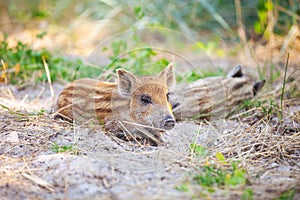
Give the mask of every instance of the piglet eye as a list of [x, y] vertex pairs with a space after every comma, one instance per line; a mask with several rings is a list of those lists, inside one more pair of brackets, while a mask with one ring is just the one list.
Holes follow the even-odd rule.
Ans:
[[152, 99], [149, 95], [143, 94], [140, 99], [140, 100], [144, 105], [151, 104], [152, 103]]

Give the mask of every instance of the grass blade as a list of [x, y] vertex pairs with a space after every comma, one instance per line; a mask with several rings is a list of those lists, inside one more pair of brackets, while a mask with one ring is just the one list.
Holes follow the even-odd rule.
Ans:
[[233, 33], [233, 31], [228, 24], [221, 15], [217, 13], [215, 9], [211, 4], [206, 1], [208, 0], [199, 0], [199, 1], [201, 4], [212, 16], [223, 28], [231, 34]]
[[283, 103], [284, 93], [286, 82], [286, 77], [288, 65], [289, 57], [289, 52], [287, 55], [286, 65], [285, 66], [285, 70], [283, 84], [281, 93], [280, 102], [281, 106], [280, 104], [280, 115], [282, 121], [283, 114], [282, 116], [283, 108]]
[[45, 56], [42, 56], [43, 62], [45, 69], [47, 77], [50, 90], [51, 96], [53, 99], [54, 95], [54, 91], [52, 86], [51, 77], [48, 65], [44, 57]]

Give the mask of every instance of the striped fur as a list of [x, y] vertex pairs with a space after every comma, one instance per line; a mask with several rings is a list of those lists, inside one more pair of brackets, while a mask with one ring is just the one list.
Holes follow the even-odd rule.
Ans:
[[[66, 86], [58, 98], [58, 111], [59, 115], [66, 119], [80, 124], [85, 123], [89, 123], [105, 125], [105, 128], [113, 132], [121, 129], [120, 123], [126, 124], [126, 131], [136, 132], [135, 125], [128, 125], [128, 123], [133, 123], [153, 127], [157, 129], [162, 129], [162, 121], [168, 116], [174, 118], [171, 108], [170, 110], [171, 105], [168, 100], [167, 95], [171, 87], [174, 87], [174, 79], [173, 65], [171, 64], [157, 76], [145, 76], [137, 77], [130, 73], [124, 70], [117, 70], [118, 81], [115, 83], [104, 82], [87, 78], [75, 80]], [[141, 101], [141, 95], [146, 95], [150, 96], [152, 102], [147, 105]], [[152, 132], [156, 132], [149, 129]]]
[[235, 66], [227, 75], [227, 77], [209, 77], [198, 80], [190, 84], [182, 85], [175, 90], [176, 97], [170, 97], [174, 108], [173, 112], [177, 120], [194, 119], [203, 119], [212, 120], [225, 118], [235, 111], [240, 103], [244, 101], [255, 97], [256, 94], [261, 90], [264, 85], [265, 81], [263, 80], [255, 82], [250, 78], [243, 75], [241, 66]]

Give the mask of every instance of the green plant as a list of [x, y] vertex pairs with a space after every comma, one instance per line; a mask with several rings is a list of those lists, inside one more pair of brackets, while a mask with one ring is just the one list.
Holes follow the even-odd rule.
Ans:
[[[191, 153], [196, 155], [197, 160], [196, 161], [203, 164], [199, 167], [195, 173], [191, 182], [186, 182], [176, 187], [177, 190], [186, 192], [189, 191], [189, 185], [195, 184], [199, 185], [204, 189], [198, 194], [202, 194], [203, 191], [207, 191], [209, 193], [213, 193], [217, 190], [231, 189], [245, 187], [247, 184], [247, 171], [241, 167], [239, 161], [229, 161], [225, 157], [221, 152], [217, 152], [214, 157], [206, 157], [208, 153], [207, 149], [200, 145], [193, 143], [190, 146]], [[247, 187], [241, 196], [242, 199], [246, 200], [251, 200], [253, 195], [253, 191]], [[202, 158], [205, 157], [205, 160]]]
[[270, 69], [270, 84], [271, 84], [281, 76], [281, 74], [279, 70], [276, 70], [274, 64], [271, 64]]
[[187, 73], [182, 75], [178, 74], [176, 78], [178, 82], [182, 82], [182, 81], [191, 83], [192, 82], [201, 79], [209, 77], [220, 76], [225, 76], [226, 74], [224, 70], [220, 68], [216, 69], [218, 70], [212, 71], [201, 71], [201, 73], [197, 72], [198, 71], [193, 70]]
[[[243, 102], [236, 110], [239, 112], [243, 111], [242, 112], [242, 116], [247, 116], [253, 112], [257, 110], [259, 110], [262, 115], [262, 118], [270, 119], [273, 115], [280, 117], [280, 111], [279, 106], [276, 100], [272, 98], [268, 99], [251, 99], [243, 101]], [[244, 111], [249, 111], [247, 110], [252, 110], [252, 112], [250, 113]]]
[[259, 34], [265, 34], [265, 36], [268, 40], [269, 36], [267, 31], [266, 33], [266, 29], [268, 24], [268, 12], [272, 12], [274, 8], [272, 1], [260, 0], [259, 0], [257, 6], [258, 19], [254, 24], [254, 31]]
[[0, 104], [0, 108], [1, 107], [6, 110], [10, 112], [8, 113], [10, 113], [17, 116], [22, 117], [38, 116], [45, 115], [46, 111], [47, 110], [40, 110], [36, 112], [24, 113], [24, 111], [16, 110], [10, 108], [2, 104]]
[[231, 163], [231, 167], [227, 168], [222, 168], [222, 165], [218, 167], [219, 166], [212, 166], [208, 165], [204, 166], [204, 169], [200, 171], [200, 173], [195, 176], [194, 179], [197, 183], [198, 184], [204, 187], [221, 186], [233, 186], [242, 185], [242, 186], [246, 185], [246, 172], [243, 168], [237, 167], [236, 163], [232, 162]]
[[[16, 0], [11, 0], [2, 6], [3, 12], [7, 13], [11, 22], [27, 22], [33, 19], [37, 20], [46, 18], [50, 23], [54, 23], [66, 25], [71, 23], [67, 19], [75, 19], [79, 16], [84, 15], [91, 20], [104, 21], [113, 20], [117, 25], [117, 31], [123, 31], [129, 28], [136, 27], [143, 28], [149, 26], [159, 26], [177, 30], [195, 38], [203, 38], [204, 33], [206, 38], [216, 37], [237, 42], [237, 35], [233, 30], [236, 26], [236, 13], [231, 12], [235, 9], [235, 4], [231, 1], [226, 1], [222, 0], [214, 1], [203, 0], [193, 1], [168, 0], [164, 1], [156, 0], [150, 0], [138, 1], [134, 0], [122, 1], [118, 0], [114, 1], [105, 1], [101, 0], [97, 1], [91, 0], [73, 1], [69, 0], [61, 1], [54, 0], [50, 3], [46, 1], [39, 1], [25, 0], [21, 2]], [[267, 32], [266, 30], [271, 20], [267, 18], [273, 15], [274, 23], [274, 28], [272, 29], [275, 33], [283, 35], [288, 33], [290, 26], [298, 23], [299, 7], [297, 0], [284, 1], [262, 0], [256, 1], [241, 1], [241, 5], [243, 22], [247, 31], [252, 32], [252, 30], [259, 34], [263, 34]], [[50, 13], [49, 11], [56, 11]]]
[[[229, 170], [229, 176], [228, 174], [225, 181], [225, 185], [235, 186], [238, 185], [242, 185], [242, 186], [246, 185], [246, 181], [247, 181], [246, 177], [246, 173], [245, 169], [242, 168], [237, 165], [240, 163], [236, 162], [230, 162], [231, 168]], [[230, 173], [231, 171], [231, 175]]]
[[264, 117], [265, 115], [268, 119], [273, 115], [278, 115], [279, 108], [277, 103], [276, 103], [274, 99], [269, 99], [271, 100], [266, 100], [265, 99], [264, 104], [260, 105], [259, 109], [260, 108], [262, 111]]
[[296, 1], [292, 0], [288, 2], [286, 1], [261, 0], [258, 0], [256, 7], [257, 9], [257, 13], [258, 19], [254, 21], [253, 28], [256, 33], [263, 35], [266, 40], [270, 40], [270, 35], [275, 33], [281, 35], [285, 34], [293, 24], [297, 24], [296, 15], [299, 14], [299, 6]]
[[[147, 75], [155, 73], [160, 71], [168, 65], [170, 62], [163, 58], [155, 60], [156, 52], [152, 48], [148, 47], [143, 47], [139, 48], [129, 49], [127, 42], [123, 39], [117, 39], [112, 42], [111, 46], [112, 52], [113, 50], [113, 55], [109, 57], [111, 62], [105, 69], [114, 69], [121, 68], [129, 70], [134, 73], [140, 75]], [[142, 45], [137, 35], [133, 35], [132, 42], [138, 46], [138, 43], [141, 47]], [[102, 49], [105, 51], [110, 49], [106, 47]], [[149, 46], [148, 44], [143, 46]]]
[[[19, 41], [15, 47], [9, 47], [7, 40], [7, 35], [5, 35], [4, 40], [0, 42], [0, 58], [1, 62], [0, 67], [0, 82], [7, 82], [20, 85], [27, 84], [33, 82], [34, 83], [47, 80], [45, 69], [43, 62], [43, 57], [47, 63], [49, 67], [51, 80], [54, 81], [58, 80], [65, 81], [71, 81], [78, 77], [93, 76], [98, 75], [102, 73], [101, 69], [96, 68], [86, 65], [80, 59], [74, 60], [70, 60], [59, 56], [55, 56], [50, 52], [44, 49], [40, 50], [33, 50], [30, 46]], [[36, 37], [38, 38], [43, 37], [46, 33], [43, 32]]]
[[215, 167], [208, 166], [204, 166], [204, 168], [198, 175], [194, 176], [194, 179], [197, 183], [198, 184], [204, 187], [210, 187], [215, 185], [216, 184], [218, 186], [225, 185], [226, 174], [223, 170], [217, 169], [213, 168]]
[[210, 40], [205, 42], [199, 41], [198, 41], [192, 46], [192, 50], [196, 52], [202, 52], [204, 51], [208, 56], [212, 56], [216, 54], [221, 57], [225, 55], [225, 51], [224, 50], [220, 48], [220, 39], [216, 38]]
[[203, 146], [195, 143], [191, 143], [193, 144], [190, 144], [190, 149], [192, 154], [195, 154], [197, 156], [206, 157], [209, 153], [209, 151]]
[[276, 200], [293, 200], [296, 193], [295, 189], [290, 189], [286, 191], [281, 194], [280, 195], [277, 199], [276, 197]]
[[50, 147], [51, 151], [52, 151], [56, 153], [70, 152], [74, 152], [72, 153], [78, 154], [75, 152], [77, 152], [75, 148], [74, 149], [73, 145], [59, 145], [55, 143]]
[[241, 200], [253, 200], [253, 190], [249, 188], [246, 188], [243, 192], [241, 198]]
[[187, 183], [183, 183], [180, 185], [175, 187], [176, 190], [186, 192], [189, 190], [188, 187], [189, 184]]
[[289, 59], [289, 55], [288, 53], [285, 67], [284, 78], [282, 88], [280, 99], [280, 118], [281, 120], [283, 116], [282, 111], [283, 113], [283, 100], [285, 88], [286, 82], [286, 77], [288, 66]]
[[259, 75], [260, 80], [261, 80], [265, 79], [267, 82], [271, 84], [281, 76], [281, 71], [275, 68], [275, 64], [271, 63], [270, 64], [266, 63], [262, 66], [257, 66], [257, 70]]

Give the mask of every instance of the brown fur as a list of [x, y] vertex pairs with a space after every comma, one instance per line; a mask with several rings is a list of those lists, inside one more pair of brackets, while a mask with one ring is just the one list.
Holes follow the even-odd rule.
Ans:
[[[83, 123], [90, 122], [98, 124], [105, 124], [107, 129], [114, 131], [120, 130], [125, 125], [127, 131], [136, 132], [135, 125], [128, 125], [128, 123], [134, 123], [156, 128], [159, 129], [165, 129], [162, 125], [165, 118], [169, 116], [174, 118], [172, 113], [171, 106], [167, 98], [167, 94], [172, 86], [173, 88], [175, 79], [172, 64], [171, 64], [157, 76], [145, 76], [137, 77], [130, 73], [124, 70], [118, 70], [117, 73], [118, 79], [117, 83], [104, 82], [86, 78], [77, 80], [67, 85], [58, 98], [58, 114], [64, 118], [77, 123]], [[144, 104], [142, 100], [141, 101], [142, 95], [148, 95], [151, 99], [151, 103]], [[150, 127], [148, 130], [153, 133], [153, 132]]]
[[171, 98], [172, 103], [174, 108], [173, 112], [177, 120], [191, 119], [205, 119], [209, 120], [225, 118], [233, 112], [241, 102], [253, 98], [263, 86], [265, 81], [254, 82], [248, 77], [244, 77], [243, 75], [241, 66], [237, 66], [230, 71], [227, 75], [227, 77], [209, 77], [198, 80], [190, 84], [177, 87], [175, 91], [176, 97]]

